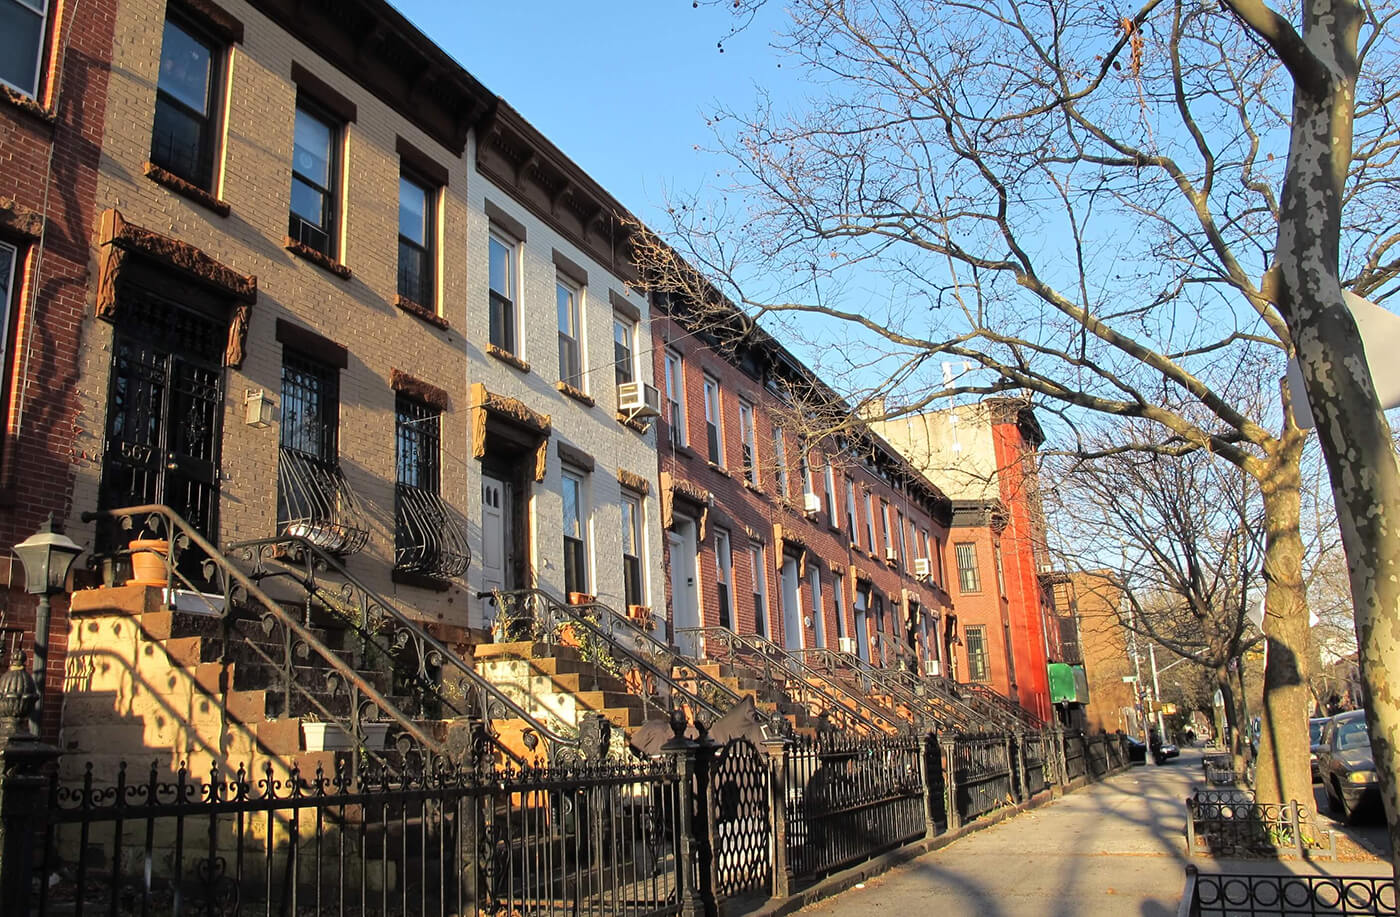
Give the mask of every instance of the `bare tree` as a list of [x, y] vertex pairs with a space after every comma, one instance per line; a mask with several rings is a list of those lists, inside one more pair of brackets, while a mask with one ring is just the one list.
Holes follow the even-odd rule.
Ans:
[[[875, 387], [905, 395], [908, 409], [948, 392], [931, 371], [941, 354], [989, 368], [992, 381], [952, 386], [952, 392], [1029, 391], [1044, 403], [1150, 420], [1160, 434], [1127, 447], [1166, 453], [1207, 450], [1257, 480], [1265, 512], [1268, 657], [1266, 711], [1283, 724], [1305, 717], [1307, 616], [1299, 532], [1299, 463], [1304, 440], [1286, 408], [1238, 401], [1231, 380], [1279, 378], [1285, 356], [1301, 361], [1340, 513], [1370, 691], [1371, 726], [1396, 848], [1400, 851], [1394, 784], [1400, 703], [1382, 690], [1382, 660], [1400, 651], [1393, 623], [1400, 614], [1400, 536], [1383, 522], [1400, 515], [1400, 479], [1342, 287], [1379, 299], [1393, 290], [1396, 271], [1394, 64], [1396, 49], [1385, 33], [1391, 10], [1344, 0], [1306, 0], [1300, 9], [1273, 10], [1260, 0], [1150, 0], [1121, 18], [1096, 3], [1056, 0], [926, 3], [909, 0], [792, 0], [784, 46], [804, 67], [811, 100], [793, 113], [767, 103], [753, 113], [717, 112], [720, 143], [736, 162], [742, 206], [676, 204], [673, 243], [705, 280], [705, 290], [659, 245], [642, 244], [656, 282], [703, 297], [717, 293], [754, 313], [794, 310], [837, 318], [879, 343], [872, 353], [847, 346], [824, 351]], [[1300, 730], [1286, 748], [1262, 747], [1260, 798], [1307, 797], [1308, 771]], [[876, 276], [884, 302], [842, 298]], [[740, 0], [740, 16], [763, 1]]]

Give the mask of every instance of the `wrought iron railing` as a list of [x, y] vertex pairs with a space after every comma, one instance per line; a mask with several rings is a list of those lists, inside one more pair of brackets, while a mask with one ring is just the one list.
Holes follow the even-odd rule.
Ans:
[[304, 539], [331, 553], [350, 554], [360, 551], [368, 540], [369, 530], [368, 522], [338, 463], [327, 463], [297, 449], [280, 447], [278, 463], [278, 530], [280, 534]]
[[1065, 781], [1069, 781], [1085, 777], [1087, 773], [1087, 744], [1085, 736], [1081, 733], [1066, 733], [1063, 738], [1063, 751], [1065, 766]]
[[924, 835], [926, 827], [923, 780], [919, 757], [922, 743], [916, 735], [855, 739], [832, 736], [796, 740], [784, 751], [784, 771], [787, 796], [784, 807], [789, 864], [796, 879], [813, 879], [872, 857]]
[[683, 860], [679, 853], [684, 788], [673, 757], [641, 765], [495, 771], [442, 767], [399, 773], [377, 770], [300, 773], [275, 770], [270, 763], [256, 772], [212, 770], [203, 780], [181, 768], [169, 782], [155, 769], [131, 782], [123, 765], [113, 786], [96, 785], [91, 768], [76, 787], [51, 783], [40, 874], [46, 881], [25, 884], [19, 913], [50, 914], [367, 914], [605, 914], [631, 917], [678, 914]]
[[465, 531], [446, 502], [432, 490], [400, 484], [396, 486], [396, 508], [395, 569], [438, 578], [452, 578], [460, 576], [468, 569], [471, 557]]
[[756, 670], [763, 682], [777, 687], [792, 701], [816, 709], [817, 715], [825, 716], [836, 728], [852, 728], [863, 734], [895, 730], [898, 724], [888, 712], [880, 710], [866, 700], [825, 679], [799, 659], [765, 638], [750, 634], [740, 634], [723, 627], [679, 628], [676, 635], [686, 635], [703, 640], [708, 655], [720, 654], [717, 660]]
[[1360, 876], [1264, 874], [1201, 874], [1194, 865], [1187, 865], [1185, 886], [1178, 914], [1188, 917], [1232, 917], [1236, 915], [1292, 915], [1296, 917], [1362, 917], [1383, 917], [1397, 914], [1395, 879], [1390, 876]]
[[[478, 597], [493, 600], [497, 615], [492, 629], [508, 638], [525, 638], [554, 645], [567, 632], [589, 660], [608, 673], [623, 680], [631, 692], [642, 699], [647, 716], [669, 716], [673, 710], [680, 709], [688, 720], [702, 719], [708, 726], [742, 700], [741, 695], [670, 645], [662, 641], [632, 619], [601, 603], [568, 604], [537, 588], [505, 592], [482, 592]], [[787, 723], [779, 717], [771, 717], [769, 725], [774, 734], [787, 730]]]
[[[824, 647], [810, 647], [786, 651], [804, 662], [810, 668], [839, 684], [842, 690], [863, 697], [893, 720], [903, 720], [913, 726], [933, 726], [921, 705], [912, 703], [895, 684], [896, 680], [883, 678], [876, 674], [883, 670], [873, 669], [868, 672], [849, 664], [850, 659], [855, 658]], [[904, 712], [899, 709], [903, 704]]]
[[1044, 733], [1027, 733], [1020, 738], [1020, 746], [1026, 777], [1026, 792], [1028, 796], [1033, 796], [1045, 790], [1053, 778], [1053, 766], [1047, 760], [1047, 739]]
[[853, 654], [839, 652], [834, 663], [852, 671], [867, 683], [874, 686], [910, 709], [919, 711], [934, 722], [940, 731], [955, 731], [969, 733], [994, 728], [996, 724], [960, 698], [942, 680], [921, 677], [912, 672], [879, 668]]
[[967, 692], [980, 698], [993, 707], [1000, 711], [1009, 728], [1016, 729], [1029, 728], [1039, 730], [1046, 724], [1040, 718], [1017, 703], [1001, 694], [986, 684], [972, 682], [963, 686]]
[[1188, 857], [1195, 857], [1202, 847], [1210, 856], [1236, 858], [1260, 857], [1272, 859], [1287, 851], [1298, 856], [1336, 858], [1336, 846], [1333, 832], [1320, 826], [1309, 808], [1294, 800], [1284, 803], [1257, 803], [1249, 793], [1241, 790], [1198, 789], [1187, 800], [1186, 832]]
[[397, 680], [415, 704], [415, 715], [436, 718], [467, 717], [478, 726], [470, 753], [477, 765], [483, 764], [488, 745], [520, 764], [528, 764], [498, 740], [493, 724], [501, 719], [517, 719], [525, 725], [521, 736], [529, 751], [542, 739], [548, 761], [574, 761], [579, 755], [577, 731], [568, 724], [545, 722], [531, 713], [431, 634], [397, 605], [362, 582], [334, 556], [305, 539], [277, 538], [230, 544], [228, 552], [240, 554], [255, 581], [290, 580], [304, 596], [305, 620], [310, 623], [312, 609], [318, 606], [340, 618], [361, 639], [362, 651], [390, 660]]
[[[304, 711], [337, 726], [353, 739], [356, 765], [364, 756], [385, 767], [389, 762], [367, 739], [365, 723], [388, 721], [394, 733], [394, 744], [402, 759], [436, 760], [445, 756], [446, 748], [421, 728], [417, 721], [317, 636], [305, 620], [300, 620], [262, 590], [258, 583], [211, 544], [177, 513], [163, 505], [145, 505], [83, 514], [85, 522], [101, 518], [115, 521], [122, 529], [138, 532], [150, 540], [141, 553], [159, 558], [166, 578], [166, 601], [173, 607], [192, 608], [220, 619], [220, 661], [229, 661], [234, 644], [275, 673], [276, 683], [267, 686], [270, 704], [280, 698], [281, 710], [269, 710], [269, 714], [293, 715], [295, 697]], [[312, 658], [328, 671], [324, 690], [313, 690], [298, 677], [297, 668]], [[236, 618], [250, 614], [258, 620], [267, 643], [252, 640], [235, 626]], [[198, 570], [192, 573], [183, 557], [197, 558]]]
[[953, 742], [953, 767], [956, 792], [955, 804], [961, 821], [969, 822], [998, 808], [1015, 804], [1013, 765], [1010, 755], [1010, 739], [1006, 736], [964, 737], [959, 736]]
[[773, 869], [772, 814], [772, 794], [768, 756], [745, 737], [740, 736], [708, 751], [702, 773], [707, 782], [705, 817], [706, 852], [710, 862], [707, 878], [714, 898], [721, 900], [741, 895], [766, 893], [770, 887]]

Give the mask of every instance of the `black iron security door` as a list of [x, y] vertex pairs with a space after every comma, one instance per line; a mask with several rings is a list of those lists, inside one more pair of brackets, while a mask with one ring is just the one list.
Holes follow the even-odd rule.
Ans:
[[[219, 464], [224, 378], [222, 359], [228, 323], [198, 313], [142, 290], [123, 294], [122, 315], [114, 341], [102, 483], [100, 503], [103, 509], [154, 503], [166, 504], [212, 541], [217, 527]], [[105, 548], [116, 547], [117, 533], [110, 533]]]

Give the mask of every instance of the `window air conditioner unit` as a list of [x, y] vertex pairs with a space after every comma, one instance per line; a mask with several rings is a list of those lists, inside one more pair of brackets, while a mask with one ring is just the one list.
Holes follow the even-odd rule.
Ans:
[[926, 664], [926, 675], [936, 677], [941, 674], [941, 669], [939, 661], [935, 659], [931, 660], [928, 660]]
[[929, 558], [923, 557], [919, 557], [914, 560], [914, 575], [919, 578], [928, 578], [931, 574], [931, 566]]
[[886, 549], [885, 554], [885, 560], [888, 562], [893, 563], [897, 561], [898, 557], [896, 549], [891, 547]]
[[821, 508], [821, 502], [817, 494], [810, 492], [803, 492], [803, 508], [805, 513], [810, 514], [814, 514], [819, 512]]
[[618, 387], [619, 410], [627, 412], [633, 417], [660, 417], [661, 395], [655, 386], [641, 382], [620, 383]]
[[840, 652], [846, 653], [854, 655], [856, 652], [856, 643], [855, 638], [843, 636], [838, 638], [838, 648]]

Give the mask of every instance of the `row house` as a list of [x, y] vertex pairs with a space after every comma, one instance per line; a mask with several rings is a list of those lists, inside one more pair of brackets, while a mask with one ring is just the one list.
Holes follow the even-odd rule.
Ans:
[[839, 407], [836, 396], [769, 335], [754, 327], [739, 334], [678, 297], [658, 296], [651, 326], [653, 363], [662, 404], [660, 462], [666, 524], [667, 606], [678, 646], [698, 655], [705, 651], [693, 630], [719, 627], [764, 637], [787, 649], [827, 648], [849, 652], [878, 665], [906, 664], [936, 674], [943, 664], [939, 630], [951, 607], [940, 564], [951, 518], [950, 501], [875, 434], [856, 423], [838, 433], [814, 433], [809, 414], [813, 397]]
[[[385, 3], [308, 4], [267, 0], [134, 0], [122, 4], [110, 84], [98, 187], [97, 292], [84, 335], [75, 509], [167, 503], [218, 546], [295, 533], [347, 557], [350, 571], [446, 634], [468, 641], [493, 624], [490, 591], [530, 587], [592, 595], [616, 605], [649, 605], [661, 553], [654, 433], [619, 406], [620, 383], [641, 374], [638, 340], [648, 317], [647, 301], [628, 287], [617, 204], [519, 117]], [[113, 550], [115, 534], [98, 527], [97, 554]]]
[[1052, 716], [1048, 664], [1061, 658], [1059, 622], [1054, 613], [1053, 595], [1043, 576], [1050, 570], [1046, 556], [1045, 528], [1034, 455], [1045, 439], [1033, 411], [1025, 402], [1008, 398], [990, 398], [944, 410], [872, 422], [872, 426], [952, 500], [951, 536], [945, 551], [957, 621], [945, 629], [953, 675], [960, 681], [987, 684], [1045, 721]]
[[[60, 524], [70, 514], [77, 436], [82, 424], [77, 400], [80, 330], [88, 298], [90, 228], [96, 223], [94, 201], [113, 39], [116, 0], [88, 0], [77, 16], [72, 5], [49, 0], [3, 0], [0, 4], [0, 218], [0, 413], [5, 420], [0, 445], [0, 541], [6, 548], [0, 562], [6, 587], [0, 594], [0, 658], [19, 641], [29, 653], [39, 623], [51, 654], [61, 660], [66, 640], [66, 597], [55, 595], [49, 626], [35, 621], [35, 597], [25, 592], [25, 571], [11, 559], [8, 547], [25, 540], [51, 517]], [[55, 695], [61, 684], [62, 665], [50, 664], [42, 678], [46, 695]], [[44, 732], [52, 736], [57, 728], [57, 705], [46, 702]]]

